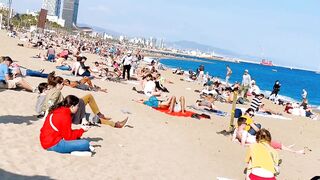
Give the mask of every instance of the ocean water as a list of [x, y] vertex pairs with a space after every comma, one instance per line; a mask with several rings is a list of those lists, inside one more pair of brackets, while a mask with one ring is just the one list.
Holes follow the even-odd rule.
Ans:
[[184, 70], [191, 70], [195, 71], [200, 65], [205, 65], [205, 72], [209, 72], [210, 76], [218, 77], [224, 80], [226, 73], [226, 65], [229, 65], [233, 72], [228, 82], [241, 82], [243, 73], [245, 69], [248, 69], [252, 79], [256, 81], [256, 83], [262, 91], [272, 91], [275, 80], [280, 80], [281, 87], [279, 95], [283, 96], [287, 99], [291, 99], [301, 103], [302, 97], [302, 89], [304, 89], [308, 92], [308, 96], [309, 104], [320, 107], [320, 74], [311, 71], [292, 69], [281, 67], [273, 66], [271, 67], [258, 64], [241, 62], [241, 63], [226, 62], [217, 60], [211, 60], [203, 58], [195, 58], [195, 60], [199, 60], [202, 62], [189, 61], [185, 59], [168, 59], [164, 58], [159, 61], [168, 67], [175, 68], [181, 67]]

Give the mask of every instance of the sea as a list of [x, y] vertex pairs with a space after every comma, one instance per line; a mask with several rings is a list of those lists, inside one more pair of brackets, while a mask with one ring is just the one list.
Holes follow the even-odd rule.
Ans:
[[256, 63], [242, 62], [239, 63], [222, 61], [203, 58], [194, 58], [189, 60], [183, 57], [179, 58], [172, 59], [168, 58], [164, 58], [160, 59], [160, 63], [170, 68], [180, 68], [187, 71], [190, 70], [196, 71], [196, 70], [200, 65], [204, 65], [205, 69], [205, 73], [208, 72], [210, 76], [217, 77], [224, 81], [226, 74], [226, 65], [229, 65], [233, 72], [229, 81], [231, 83], [237, 82], [241, 82], [243, 73], [245, 69], [247, 69], [252, 79], [256, 81], [256, 83], [262, 91], [264, 93], [270, 93], [276, 80], [280, 80], [281, 88], [279, 93], [279, 97], [288, 100], [288, 101], [301, 102], [302, 98], [302, 90], [305, 89], [308, 93], [307, 97], [310, 105], [315, 108], [320, 109], [320, 74], [312, 71], [290, 68], [275, 66], [264, 66]]

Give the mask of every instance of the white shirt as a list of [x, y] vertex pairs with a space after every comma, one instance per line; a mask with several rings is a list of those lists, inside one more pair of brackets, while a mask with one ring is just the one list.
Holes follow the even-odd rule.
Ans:
[[242, 81], [242, 85], [247, 86], [249, 86], [251, 82], [251, 76], [248, 74], [244, 74], [243, 77]]
[[126, 56], [128, 55], [124, 56], [122, 60], [124, 66], [125, 65], [130, 65], [132, 63], [133, 57], [131, 56]]
[[147, 96], [151, 97], [153, 92], [155, 91], [156, 86], [155, 82], [150, 80], [151, 81], [147, 81], [145, 85], [144, 92]]

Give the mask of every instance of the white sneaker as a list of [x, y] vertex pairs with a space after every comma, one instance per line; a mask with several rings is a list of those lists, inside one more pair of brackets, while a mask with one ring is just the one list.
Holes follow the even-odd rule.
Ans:
[[78, 156], [92, 156], [92, 153], [89, 151], [74, 151], [70, 153], [71, 155]]
[[90, 145], [89, 148], [91, 152], [95, 152], [95, 148], [94, 147]]

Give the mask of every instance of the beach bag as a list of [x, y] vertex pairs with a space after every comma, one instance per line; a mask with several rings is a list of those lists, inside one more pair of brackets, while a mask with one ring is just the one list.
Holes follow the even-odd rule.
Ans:
[[242, 110], [237, 108], [236, 110], [235, 108], [234, 117], [234, 118], [238, 118], [242, 116]]
[[244, 104], [245, 102], [243, 98], [241, 97], [239, 97], [236, 103], [239, 104]]

